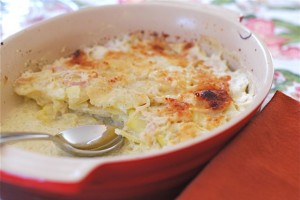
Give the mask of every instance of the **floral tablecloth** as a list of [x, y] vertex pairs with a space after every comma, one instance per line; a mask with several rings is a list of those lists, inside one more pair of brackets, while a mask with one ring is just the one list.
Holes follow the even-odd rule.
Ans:
[[[300, 0], [275, 0], [277, 1], [268, 0], [189, 0], [198, 3], [208, 3], [224, 7], [239, 12], [244, 16], [243, 23], [250, 29], [259, 35], [267, 45], [274, 59], [274, 63], [275, 71], [273, 85], [269, 97], [270, 98], [275, 91], [279, 90], [292, 97], [300, 101], [300, 12]], [[112, 4], [138, 3], [146, 0], [101, 0], [97, 1], [89, 0], [77, 0], [71, 1], [67, 0], [59, 1], [51, 0], [45, 1], [21, 0], [23, 1], [9, 0], [0, 0], [2, 13], [0, 17], [1, 23], [0, 30], [1, 40], [16, 32], [37, 22], [57, 15], [69, 12], [88, 6]], [[19, 13], [15, 14], [10, 12], [5, 2], [16, 2], [20, 8], [20, 1], [25, 5], [35, 6], [35, 9], [31, 8], [25, 14]], [[46, 6], [42, 7], [41, 2], [47, 2]]]

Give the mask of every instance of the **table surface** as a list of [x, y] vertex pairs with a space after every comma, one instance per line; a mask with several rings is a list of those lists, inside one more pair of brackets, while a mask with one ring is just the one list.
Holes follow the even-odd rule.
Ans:
[[[207, 3], [216, 5], [239, 12], [244, 16], [242, 23], [258, 35], [265, 43], [269, 49], [273, 57], [275, 72], [272, 88], [267, 100], [271, 98], [275, 91], [279, 90], [288, 95], [300, 101], [300, 11], [300, 0], [275, 0], [277, 1], [268, 0], [188, 0], [197, 3]], [[1, 41], [13, 34], [35, 23], [52, 17], [58, 15], [70, 12], [89, 6], [95, 6], [113, 4], [137, 3], [148, 0], [101, 0], [97, 1], [89, 0], [73, 0], [75, 1], [66, 0], [58, 1], [52, 0], [42, 7], [40, 3], [45, 1], [21, 0], [23, 1], [11, 0], [2, 0], [1, 3], [2, 14], [0, 16], [0, 31]], [[17, 6], [18, 8], [32, 6], [25, 11], [12, 9], [11, 12], [5, 2], [10, 2], [10, 7]], [[25, 6], [19, 6], [22, 1]]]

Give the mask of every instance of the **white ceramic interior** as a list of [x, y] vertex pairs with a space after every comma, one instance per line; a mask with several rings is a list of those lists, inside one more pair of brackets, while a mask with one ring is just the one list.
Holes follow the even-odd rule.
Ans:
[[85, 158], [49, 157], [6, 146], [1, 148], [1, 170], [6, 173], [20, 176], [65, 183], [78, 181], [84, 178], [94, 168], [108, 162], [118, 162], [122, 160], [137, 160], [147, 157], [152, 157], [183, 149], [188, 146], [210, 138], [228, 129], [248, 116], [259, 107], [268, 93], [272, 81], [273, 71], [271, 57], [267, 50], [255, 35], [241, 25], [236, 15], [218, 8], [206, 5], [201, 5], [162, 2], [158, 3], [148, 3], [137, 5], [107, 6], [87, 8], [76, 12], [48, 20], [22, 31], [6, 39], [1, 47], [1, 118], [5, 118], [6, 114], [17, 104], [22, 101], [13, 93], [12, 86], [13, 82], [24, 70], [24, 64], [30, 60], [48, 59], [50, 61], [62, 56], [68, 55], [78, 48], [98, 43], [101, 38], [109, 37], [137, 30], [148, 30], [168, 33], [172, 35], [178, 35], [185, 38], [194, 38], [202, 34], [216, 38], [227, 49], [236, 53], [241, 62], [254, 75], [256, 87], [255, 91], [256, 95], [252, 105], [236, 118], [224, 125], [212, 131], [210, 135], [180, 144], [175, 147], [160, 151], [134, 157], [127, 156], [112, 158], [107, 157], [93, 158]]

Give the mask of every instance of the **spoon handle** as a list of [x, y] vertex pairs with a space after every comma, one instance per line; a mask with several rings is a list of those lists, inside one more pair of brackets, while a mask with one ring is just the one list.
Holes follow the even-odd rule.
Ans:
[[35, 133], [17, 132], [12, 133], [6, 132], [1, 132], [0, 137], [0, 144], [3, 144], [9, 142], [13, 142], [23, 140], [43, 139], [51, 139], [52, 136], [44, 133]]

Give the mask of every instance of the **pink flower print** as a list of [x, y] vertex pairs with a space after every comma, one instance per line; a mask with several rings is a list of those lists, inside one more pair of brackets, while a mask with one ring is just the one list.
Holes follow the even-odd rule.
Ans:
[[248, 28], [257, 34], [266, 44], [274, 57], [282, 57], [288, 59], [300, 59], [300, 48], [298, 47], [294, 47], [288, 46], [288, 48], [286, 44], [290, 41], [288, 39], [281, 36], [276, 35], [275, 32], [275, 25], [273, 21], [264, 19], [259, 19], [253, 18], [248, 20], [245, 24]]
[[262, 19], [258, 19], [252, 18], [253, 19], [249, 19], [246, 23], [246, 26], [250, 29], [257, 33], [258, 34], [267, 36], [269, 35], [273, 35], [275, 26], [274, 25], [271, 21]]
[[267, 46], [276, 48], [280, 47], [279, 48], [288, 40], [284, 38], [276, 35], [275, 34], [275, 26], [273, 22], [269, 20], [263, 19], [254, 19], [254, 18], [248, 20], [245, 25], [250, 29], [260, 36], [263, 39]]
[[300, 97], [300, 86], [296, 86], [295, 89], [295, 93], [294, 94], [295, 96], [299, 101]]
[[284, 82], [286, 79], [283, 74], [278, 71], [275, 71], [274, 73], [273, 82], [271, 88], [272, 90], [276, 90], [277, 85]]
[[283, 74], [278, 71], [275, 71], [274, 74], [274, 82], [277, 83], [281, 83], [285, 81], [286, 79]]
[[286, 48], [282, 48], [280, 52], [281, 54], [287, 58], [289, 58], [294, 59], [292, 58], [300, 59], [300, 48], [294, 47], [287, 47], [289, 48], [284, 49]]

